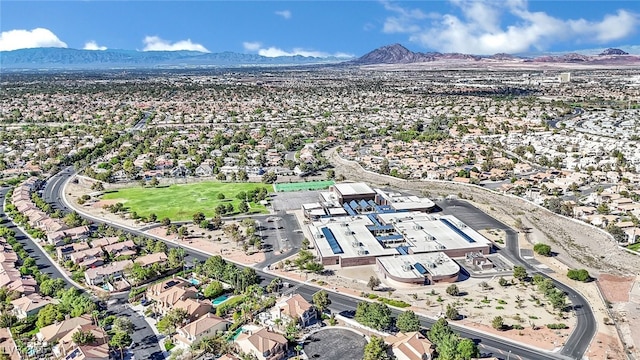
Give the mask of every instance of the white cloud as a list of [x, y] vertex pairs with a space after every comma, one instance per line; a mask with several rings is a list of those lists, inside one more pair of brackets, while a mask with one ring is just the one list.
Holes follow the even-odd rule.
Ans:
[[350, 58], [355, 57], [351, 54], [339, 52], [333, 54], [325, 52], [312, 50], [306, 50], [302, 48], [295, 48], [290, 51], [286, 51], [282, 49], [275, 47], [269, 47], [267, 48], [262, 48], [258, 49], [258, 54], [262, 56], [269, 57], [292, 56], [316, 57], [323, 58], [329, 57]]
[[[526, 0], [449, 0], [457, 13], [439, 14], [427, 14], [417, 9], [408, 9], [392, 4], [383, 2], [383, 6], [391, 13], [385, 21], [383, 29], [384, 33], [405, 33], [409, 35], [409, 40], [420, 44], [428, 48], [446, 52], [457, 52], [477, 54], [491, 54], [500, 52], [517, 53], [534, 50], [545, 50], [555, 43], [562, 42], [606, 44], [608, 42], [620, 40], [632, 34], [638, 27], [640, 20], [638, 15], [625, 10], [619, 10], [614, 14], [605, 14], [601, 20], [563, 19], [552, 16], [544, 12], [533, 12], [529, 10]], [[515, 19], [511, 24], [502, 25], [501, 21], [507, 13]]]
[[276, 11], [275, 14], [284, 18], [285, 19], [290, 19], [292, 16], [292, 14], [290, 10], [283, 10], [281, 11]]
[[26, 30], [18, 29], [6, 31], [0, 33], [0, 51], [7, 51], [26, 48], [51, 47], [59, 47], [66, 48], [67, 44], [62, 41], [51, 31], [45, 28], [36, 28], [31, 30]]
[[243, 42], [243, 46], [246, 51], [257, 51], [261, 48], [262, 44], [259, 42]]
[[105, 46], [99, 46], [96, 41], [92, 40], [87, 42], [86, 42], [83, 49], [86, 50], [107, 50], [107, 47]]
[[202, 45], [197, 43], [193, 43], [190, 39], [178, 41], [173, 43], [167, 40], [162, 39], [157, 36], [146, 36], [143, 41], [145, 45], [143, 51], [177, 51], [184, 50], [204, 52], [211, 52]]

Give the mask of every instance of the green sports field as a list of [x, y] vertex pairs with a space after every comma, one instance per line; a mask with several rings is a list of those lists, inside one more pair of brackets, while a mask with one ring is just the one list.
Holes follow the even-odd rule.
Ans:
[[[234, 183], [204, 182], [190, 184], [175, 184], [167, 187], [149, 188], [136, 187], [122, 189], [104, 194], [102, 199], [109, 200], [116, 200], [123, 203], [131, 211], [135, 211], [141, 216], [147, 216], [152, 213], [156, 213], [158, 220], [167, 217], [174, 221], [185, 220], [192, 220], [194, 213], [203, 212], [207, 218], [215, 216], [214, 209], [220, 204], [233, 204], [237, 214], [240, 200], [236, 198], [237, 194], [242, 191], [246, 192], [263, 187], [269, 192], [273, 192], [270, 186], [257, 183]], [[251, 202], [249, 213], [267, 213], [266, 208], [262, 205]], [[217, 198], [220, 193], [224, 194], [224, 199]]]
[[298, 182], [290, 183], [280, 183], [274, 184], [274, 190], [277, 192], [305, 191], [326, 189], [335, 184], [335, 181], [331, 180], [327, 180], [323, 181]]

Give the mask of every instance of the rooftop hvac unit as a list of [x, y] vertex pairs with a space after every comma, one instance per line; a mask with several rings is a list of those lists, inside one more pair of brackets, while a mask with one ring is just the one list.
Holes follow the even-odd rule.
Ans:
[[460, 222], [458, 222], [457, 225], [459, 228], [465, 228], [466, 226], [464, 223]]
[[405, 271], [411, 271], [412, 268], [410, 263], [406, 261], [405, 261], [402, 266], [402, 270]]
[[430, 241], [435, 241], [435, 237], [432, 235], [428, 234], [425, 236], [425, 240]]
[[344, 233], [344, 235], [348, 236], [353, 235], [353, 232], [349, 230], [346, 230]]
[[439, 247], [440, 251], [441, 250], [447, 249], [446, 248], [444, 245], [440, 244]]
[[360, 245], [358, 241], [355, 240], [351, 242], [352, 247], [355, 248], [359, 247], [359, 245]]
[[359, 253], [357, 254], [361, 256], [366, 255], [367, 251], [362, 247], [360, 247], [357, 252]]
[[432, 262], [429, 262], [428, 265], [428, 267], [432, 269], [435, 268], [436, 268], [436, 264]]
[[423, 228], [421, 225], [417, 224], [416, 223], [413, 227], [414, 230], [422, 230]]

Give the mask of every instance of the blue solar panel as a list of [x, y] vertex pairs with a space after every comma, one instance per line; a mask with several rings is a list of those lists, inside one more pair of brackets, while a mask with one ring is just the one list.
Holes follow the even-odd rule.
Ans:
[[378, 220], [375, 215], [376, 214], [367, 214], [368, 218], [372, 221], [375, 226], [382, 226], [382, 225]]
[[353, 199], [350, 203], [349, 201], [349, 205], [353, 210], [358, 211], [359, 208], [360, 210], [360, 207], [358, 203], [354, 200]]
[[345, 203], [344, 202], [343, 207], [350, 216], [355, 216], [357, 215], [355, 211], [348, 205], [350, 204]]
[[360, 200], [359, 204], [360, 206], [363, 210], [369, 207], [369, 204], [364, 200]]
[[395, 249], [397, 250], [399, 254], [404, 255], [408, 255], [408, 247], [404, 246], [400, 246]]
[[370, 231], [389, 231], [394, 230], [393, 226], [391, 225], [382, 225], [378, 226], [374, 225], [368, 225], [367, 228]]
[[334, 254], [340, 254], [344, 253], [344, 252], [341, 247], [338, 243], [332, 232], [329, 228], [325, 227], [324, 226], [321, 230], [326, 239], [330, 246]]
[[471, 243], [475, 243], [476, 241], [470, 237], [470, 236], [463, 232], [449, 221], [446, 219], [441, 218], [440, 221], [442, 222], [459, 235], [468, 242]]
[[420, 263], [416, 263], [413, 266], [420, 274], [424, 275], [428, 272], [425, 267], [421, 264]]

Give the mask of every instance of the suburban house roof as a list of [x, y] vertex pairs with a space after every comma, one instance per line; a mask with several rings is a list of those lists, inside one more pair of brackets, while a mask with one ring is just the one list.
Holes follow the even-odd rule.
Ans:
[[89, 315], [84, 315], [82, 316], [73, 318], [49, 325], [40, 329], [39, 333], [39, 337], [41, 340], [49, 342], [60, 339], [66, 335], [80, 325], [88, 325], [92, 323], [92, 321]]
[[161, 263], [167, 261], [168, 259], [167, 255], [163, 252], [157, 252], [159, 253], [155, 253], [139, 257], [135, 259], [135, 263], [139, 263], [143, 267], [151, 265], [157, 263]]
[[429, 355], [429, 359], [431, 359], [433, 345], [425, 336], [418, 332], [410, 332], [408, 333], [399, 333], [392, 337], [387, 338], [387, 341], [391, 343], [392, 348], [396, 351], [400, 352], [409, 359], [414, 360], [420, 360], [424, 359], [423, 355], [425, 354]]
[[86, 270], [85, 275], [90, 279], [94, 279], [100, 276], [106, 276], [120, 272], [122, 272], [128, 265], [132, 265], [134, 263], [130, 260], [124, 260], [122, 261], [118, 261], [107, 264], [99, 267], [93, 268]]
[[312, 305], [299, 294], [295, 294], [287, 298], [279, 304], [279, 308], [286, 313], [289, 317], [294, 318], [298, 318], [302, 316], [305, 312], [312, 308]]
[[18, 350], [15, 342], [9, 329], [10, 328], [0, 328], [0, 352], [7, 354], [11, 360], [18, 360], [22, 358]]
[[173, 304], [173, 308], [180, 308], [186, 310], [187, 314], [191, 317], [200, 313], [204, 313], [208, 312], [213, 308], [212, 303], [208, 300], [200, 301], [195, 299], [189, 298], [184, 299], [180, 299]]
[[51, 303], [53, 303], [52, 299], [44, 297], [36, 293], [34, 293], [19, 298], [12, 301], [11, 302], [15, 309], [19, 309], [26, 313], [32, 310], [38, 309], [43, 307]]
[[184, 333], [193, 337], [197, 337], [201, 334], [206, 332], [210, 329], [222, 323], [232, 324], [230, 322], [222, 318], [210, 313], [184, 326], [180, 330]]
[[287, 343], [287, 339], [283, 335], [273, 332], [269, 332], [266, 328], [262, 328], [262, 329], [254, 333], [248, 337], [248, 340], [251, 345], [261, 353], [263, 353], [274, 348], [279, 345], [283, 345]]

